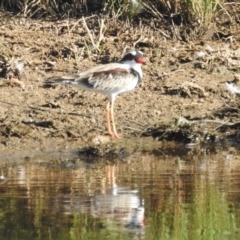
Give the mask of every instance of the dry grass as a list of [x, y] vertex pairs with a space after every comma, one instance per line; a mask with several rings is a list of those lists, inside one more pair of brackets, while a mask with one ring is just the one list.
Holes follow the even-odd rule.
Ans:
[[116, 18], [132, 20], [138, 13], [146, 12], [157, 18], [164, 18], [175, 19], [177, 18], [180, 23], [185, 23], [191, 21], [197, 21], [201, 24], [207, 24], [211, 22], [218, 9], [223, 9], [224, 0], [107, 0], [99, 2], [94, 0], [75, 0], [71, 1], [53, 0], [2, 0], [0, 3], [2, 9], [19, 12], [26, 17], [40, 17], [48, 15], [60, 15], [62, 16], [67, 14], [67, 16], [78, 15], [95, 10], [106, 13]]
[[[90, 45], [88, 41], [85, 48], [90, 47], [98, 51], [100, 45], [104, 40], [104, 34], [106, 30], [106, 19], [121, 25], [123, 29], [125, 25], [131, 26], [135, 23], [139, 24], [139, 27], [149, 28], [154, 31], [160, 32], [165, 39], [171, 39], [188, 41], [194, 39], [203, 39], [207, 40], [213, 37], [218, 38], [219, 33], [221, 38], [231, 37], [238, 29], [233, 29], [235, 23], [240, 22], [239, 15], [239, 3], [235, 2], [224, 3], [225, 0], [105, 0], [100, 3], [96, 0], [74, 0], [70, 1], [56, 0], [0, 0], [0, 6], [2, 9], [9, 10], [15, 13], [20, 14], [26, 17], [37, 18], [56, 17], [68, 20], [76, 17], [78, 20], [75, 25], [68, 29], [69, 35], [76, 27], [80, 21], [84, 23], [83, 28], [87, 30], [90, 40]], [[96, 23], [100, 30], [97, 34], [94, 27], [84, 22], [84, 18], [92, 17], [93, 13], [99, 18], [99, 22]], [[144, 28], [144, 36], [142, 32], [134, 42], [139, 42], [144, 44], [154, 40], [154, 36], [147, 34]], [[229, 21], [231, 27], [226, 25]], [[231, 17], [228, 12], [231, 11]], [[222, 22], [225, 26], [221, 26]]]

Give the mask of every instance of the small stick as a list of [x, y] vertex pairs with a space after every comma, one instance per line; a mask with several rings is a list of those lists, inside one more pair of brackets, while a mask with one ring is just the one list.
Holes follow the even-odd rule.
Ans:
[[94, 48], [96, 48], [96, 44], [95, 44], [91, 33], [88, 27], [84, 17], [82, 17], [82, 18], [84, 25], [84, 26], [88, 33], [91, 41]]
[[103, 39], [104, 41], [104, 37], [103, 30], [105, 26], [104, 23], [104, 19], [101, 19], [100, 30], [99, 35], [99, 39], [97, 43], [97, 46], [96, 46], [98, 50], [100, 44]]
[[140, 35], [139, 39], [135, 42], [134, 42], [133, 46], [135, 49], [136, 44], [142, 40], [143, 38], [143, 33], [142, 35], [143, 31], [143, 27], [141, 25], [140, 30]]
[[[73, 26], [69, 31], [70, 34], [72, 31], [80, 21], [83, 21], [83, 19], [79, 19]], [[85, 17], [85, 19], [91, 18], [97, 16], [95, 15], [91, 15], [93, 16]]]
[[178, 72], [183, 72], [184, 70], [180, 68], [177, 69], [171, 72], [167, 73], [163, 72], [162, 76], [161, 77], [169, 76], [174, 74]]
[[229, 122], [229, 119], [226, 123], [222, 123], [215, 128], [213, 129], [215, 130], [219, 128], [224, 125], [227, 125], [225, 124]]
[[126, 126], [126, 127], [123, 128], [132, 130], [136, 131], [141, 132], [143, 131], [140, 129], [138, 129]]

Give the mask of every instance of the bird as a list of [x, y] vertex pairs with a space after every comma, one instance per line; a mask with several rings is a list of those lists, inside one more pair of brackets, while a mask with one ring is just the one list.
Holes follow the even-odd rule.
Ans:
[[108, 97], [108, 101], [106, 107], [106, 112], [107, 126], [108, 134], [114, 138], [120, 138], [116, 128], [114, 114], [114, 105], [117, 95], [128, 92], [134, 89], [141, 81], [143, 75], [141, 67], [145, 62], [142, 51], [137, 50], [132, 50], [126, 52], [120, 62], [110, 63], [96, 66], [81, 72], [79, 72], [73, 75], [69, 75], [57, 77], [52, 77], [48, 78], [45, 82], [46, 85], [56, 85], [61, 84], [73, 86], [85, 90], [100, 93]]

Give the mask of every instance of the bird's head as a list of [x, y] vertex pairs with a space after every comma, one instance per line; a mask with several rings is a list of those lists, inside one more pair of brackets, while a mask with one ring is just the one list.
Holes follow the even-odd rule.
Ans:
[[129, 51], [125, 53], [121, 61], [122, 62], [126, 62], [130, 61], [131, 62], [135, 62], [139, 64], [144, 64], [145, 62], [143, 58], [143, 53], [140, 51], [136, 50], [136, 52], [134, 49], [133, 51]]

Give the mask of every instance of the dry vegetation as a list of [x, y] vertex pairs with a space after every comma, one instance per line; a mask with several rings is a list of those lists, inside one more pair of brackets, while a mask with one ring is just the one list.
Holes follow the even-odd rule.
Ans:
[[[162, 19], [167, 18], [170, 20], [178, 19], [178, 22], [184, 23], [193, 21], [197, 21], [202, 24], [211, 22], [217, 12], [221, 10], [230, 16], [226, 9], [227, 1], [219, 0], [141, 0], [106, 0], [102, 1], [92, 0], [7, 0], [5, 1], [1, 1], [1, 5], [2, 9], [19, 12], [26, 17], [35, 17], [39, 18], [45, 16], [56, 16], [60, 17], [69, 16], [79, 16], [88, 13], [94, 12], [109, 14], [117, 18], [132, 19], [140, 13], [149, 13], [151, 16]], [[238, 4], [232, 1], [228, 4], [233, 5]]]

